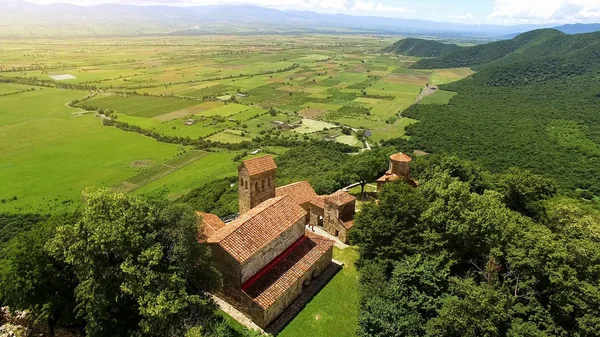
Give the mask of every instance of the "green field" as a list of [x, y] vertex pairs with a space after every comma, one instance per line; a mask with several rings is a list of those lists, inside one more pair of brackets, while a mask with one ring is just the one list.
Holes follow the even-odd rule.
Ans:
[[[236, 163], [232, 159], [241, 152], [256, 149], [233, 147], [258, 139], [321, 139], [362, 147], [362, 143], [353, 135], [341, 135], [340, 126], [367, 129], [373, 133], [370, 143], [403, 136], [405, 127], [415, 121], [399, 117], [414, 101], [426, 83], [443, 83], [459, 79], [472, 73], [467, 69], [420, 70], [406, 68], [418, 59], [375, 52], [390, 44], [395, 38], [367, 36], [311, 36], [299, 39], [289, 36], [218, 37], [214, 36], [152, 38], [82, 39], [14, 41], [6, 40], [0, 42], [2, 53], [0, 76], [0, 178], [4, 183], [0, 187], [0, 210], [15, 211], [40, 208], [50, 204], [77, 204], [81, 190], [89, 186], [103, 186], [136, 193], [163, 194], [173, 199], [215, 175], [226, 176], [235, 174]], [[190, 141], [218, 141], [217, 152], [194, 152]], [[94, 116], [98, 111], [107, 114], [132, 132], [125, 132], [113, 127], [102, 126], [101, 119]], [[55, 81], [49, 76], [71, 74], [75, 79]], [[219, 101], [220, 96], [233, 97], [234, 102]], [[424, 100], [443, 99], [439, 93]], [[79, 100], [73, 109], [66, 105], [74, 100]], [[38, 69], [41, 59], [46, 70]], [[38, 80], [47, 81], [39, 86]]]
[[89, 115], [76, 114], [77, 109], [67, 108], [64, 103], [85, 96], [83, 92], [44, 88], [37, 91], [0, 97], [0, 189], [0, 199], [14, 199], [0, 204], [0, 211], [19, 211], [34, 210], [57, 206], [78, 200], [82, 189], [93, 186], [103, 186], [107, 187], [136, 174], [142, 169], [136, 162], [157, 163], [174, 157], [178, 151], [178, 146], [160, 143], [145, 137], [102, 126], [99, 119]]
[[306, 306], [280, 333], [279, 337], [302, 337], [307, 336], [307, 331], [310, 331], [310, 336], [318, 337], [339, 336], [349, 337], [356, 336], [356, 329], [358, 322], [359, 303], [360, 297], [358, 279], [359, 275], [354, 265], [359, 253], [350, 247], [343, 250], [335, 248], [333, 258], [344, 263], [344, 267]]
[[429, 96], [424, 97], [420, 102], [419, 100], [419, 104], [448, 104], [451, 98], [455, 96], [458, 93], [448, 91], [440, 90]]

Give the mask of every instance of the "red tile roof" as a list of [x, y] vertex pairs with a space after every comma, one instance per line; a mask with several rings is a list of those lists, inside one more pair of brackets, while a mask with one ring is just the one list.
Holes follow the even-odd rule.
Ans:
[[276, 302], [284, 293], [298, 282], [315, 263], [334, 245], [333, 241], [307, 231], [305, 235], [266, 266], [242, 286], [242, 290], [264, 309], [268, 308]]
[[250, 176], [257, 175], [268, 171], [276, 169], [277, 167], [273, 159], [270, 155], [265, 155], [267, 156], [263, 156], [243, 161], [242, 165], [247, 169]]
[[348, 230], [352, 228], [353, 226], [354, 228], [354, 220], [349, 220], [351, 221], [347, 221], [343, 222], [343, 226]]
[[405, 154], [400, 152], [401, 153], [397, 153], [390, 156], [390, 158], [392, 161], [401, 162], [411, 162], [412, 160], [413, 159], [409, 156]]
[[402, 179], [398, 176], [399, 175], [386, 173], [386, 174], [378, 179], [377, 182], [383, 182], [383, 183], [387, 182], [396, 181]]
[[316, 206], [322, 209], [324, 209], [324, 201], [327, 196], [317, 196], [311, 200], [311, 204]]
[[280, 234], [302, 219], [306, 216], [306, 211], [296, 203], [288, 196], [283, 196], [270, 199], [260, 204], [212, 235], [207, 241], [209, 243], [217, 243], [233, 257], [239, 262], [242, 263], [255, 254], [272, 241], [278, 238]]
[[201, 235], [199, 239], [201, 242], [204, 241], [212, 235], [224, 227], [225, 227], [225, 223], [217, 216], [213, 214], [200, 212], [195, 213], [200, 217], [202, 217], [202, 221], [201, 223], [202, 227], [202, 231]]
[[334, 193], [327, 197], [326, 198], [327, 201], [336, 205], [341, 206], [356, 200], [356, 198], [348, 193], [340, 190]]
[[297, 204], [302, 205], [309, 202], [314, 199], [318, 197], [316, 193], [310, 184], [306, 181], [302, 181], [277, 188], [276, 191], [276, 196], [282, 196], [289, 195]]

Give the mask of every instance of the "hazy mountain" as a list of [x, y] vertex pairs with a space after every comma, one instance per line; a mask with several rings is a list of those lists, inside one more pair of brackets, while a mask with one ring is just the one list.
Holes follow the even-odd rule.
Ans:
[[589, 33], [593, 32], [600, 31], [600, 24], [569, 24], [567, 25], [566, 25], [555, 27], [555, 29], [559, 30], [567, 34], [574, 34]]
[[190, 7], [154, 6], [138, 6], [111, 4], [86, 7], [67, 4], [38, 5], [19, 1], [2, 1], [0, 5], [0, 36], [75, 36], [108, 35], [169, 34], [207, 34], [236, 33], [240, 34], [325, 32], [348, 33], [419, 34], [424, 35], [498, 38], [505, 35], [540, 28], [534, 25], [507, 26], [458, 24], [409, 19], [373, 17], [336, 14], [325, 14], [307, 11], [287, 10], [283, 11], [250, 5], [221, 5]]

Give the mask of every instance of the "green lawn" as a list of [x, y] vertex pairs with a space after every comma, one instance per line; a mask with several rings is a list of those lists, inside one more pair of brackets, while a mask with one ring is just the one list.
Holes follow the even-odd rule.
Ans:
[[83, 92], [44, 88], [36, 91], [0, 97], [0, 183], [0, 199], [18, 199], [0, 204], [0, 211], [21, 211], [43, 209], [48, 212], [53, 205], [71, 201], [77, 203], [82, 189], [90, 186], [107, 187], [137, 174], [142, 169], [135, 162], [162, 162], [177, 155], [178, 146], [160, 143], [154, 140], [135, 133], [124, 132], [115, 128], [102, 126], [99, 119], [89, 114], [85, 115], [73, 114], [79, 110], [66, 107], [65, 103], [77, 98], [81, 98], [87, 93]]
[[344, 267], [306, 306], [284, 329], [278, 336], [283, 337], [330, 337], [334, 336], [347, 337], [356, 336], [355, 331], [357, 327], [360, 297], [359, 288], [359, 274], [353, 264], [358, 259], [358, 252], [351, 248], [340, 250], [334, 247], [334, 259], [344, 262]]
[[173, 173], [151, 182], [135, 191], [137, 193], [152, 195], [160, 194], [165, 196], [171, 200], [174, 200], [191, 191], [192, 189], [197, 188], [213, 180], [237, 175], [237, 167], [239, 163], [232, 160], [236, 153], [235, 152], [212, 152], [188, 165], [181, 168]]

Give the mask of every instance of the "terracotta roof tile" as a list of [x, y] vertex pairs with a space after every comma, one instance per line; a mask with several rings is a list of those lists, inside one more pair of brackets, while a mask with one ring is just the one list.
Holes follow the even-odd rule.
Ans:
[[383, 176], [378, 179], [377, 182], [385, 182], [396, 181], [401, 179], [398, 175], [394, 174], [389, 174], [385, 173], [387, 174]]
[[278, 238], [280, 234], [302, 219], [306, 216], [306, 211], [296, 203], [288, 196], [283, 196], [270, 199], [260, 204], [212, 235], [206, 242], [217, 243], [233, 257], [239, 262], [242, 263], [259, 251], [270, 242]]
[[196, 212], [197, 216], [202, 217], [202, 231], [201, 235], [199, 239], [201, 242], [206, 240], [212, 235], [224, 227], [225, 227], [225, 223], [217, 216], [213, 214], [201, 212]]
[[412, 160], [413, 159], [409, 156], [401, 152], [399, 153], [397, 153], [390, 156], [390, 158], [392, 161], [401, 162], [411, 162]]
[[336, 205], [341, 206], [356, 200], [356, 198], [348, 193], [340, 190], [334, 193], [327, 197], [326, 196], [326, 201], [327, 201]]
[[243, 161], [242, 165], [247, 169], [250, 176], [252, 176], [276, 169], [277, 167], [273, 159], [270, 155], [265, 155], [267, 156], [263, 156]]
[[255, 301], [260, 306], [264, 309], [268, 308], [276, 302], [286, 291], [297, 283], [316, 262], [334, 245], [333, 241], [312, 233], [308, 232], [304, 236], [259, 272], [242, 286], [243, 291]]
[[343, 222], [343, 226], [348, 230], [352, 228], [353, 226], [354, 228], [354, 220], [349, 220], [351, 221], [347, 221]]
[[276, 191], [276, 196], [282, 196], [289, 195], [297, 204], [302, 205], [309, 202], [318, 196], [310, 184], [306, 181], [302, 181], [277, 188]]
[[324, 201], [327, 196], [317, 196], [311, 200], [311, 204], [312, 204], [322, 209], [324, 209]]

